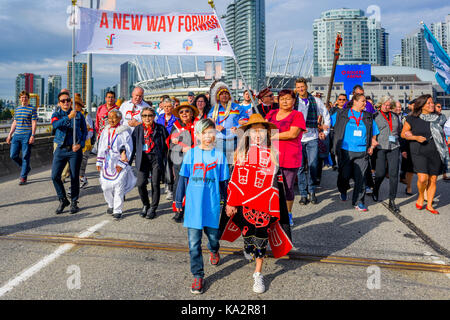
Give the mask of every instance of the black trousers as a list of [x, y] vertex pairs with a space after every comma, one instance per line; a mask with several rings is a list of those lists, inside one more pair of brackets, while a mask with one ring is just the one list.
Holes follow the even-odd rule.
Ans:
[[[137, 186], [140, 197], [142, 202], [144, 206], [149, 207], [155, 212], [159, 204], [160, 198], [160, 182], [162, 173], [162, 169], [158, 161], [158, 156], [150, 154], [143, 154], [141, 167], [137, 173]], [[148, 180], [151, 172], [152, 192], [152, 201], [151, 206], [149, 200], [149, 196], [147, 188]]]
[[182, 163], [178, 164], [173, 163], [174, 178], [173, 191], [173, 201], [175, 201], [176, 197], [176, 192], [178, 185], [179, 178], [179, 174], [181, 169], [181, 164]]
[[[378, 149], [376, 159], [376, 170], [375, 179], [374, 194], [378, 196], [379, 190], [382, 183], [386, 175], [387, 169], [389, 176], [389, 199], [392, 200], [396, 199], [398, 184], [399, 169], [400, 155], [400, 150], [401, 149], [397, 148], [393, 150], [386, 150]], [[386, 170], [386, 163], [388, 167]]]
[[83, 155], [81, 148], [76, 152], [72, 152], [72, 146], [66, 146], [64, 147], [57, 147], [54, 152], [53, 159], [51, 176], [55, 189], [60, 200], [66, 198], [66, 193], [61, 177], [63, 170], [67, 163], [69, 163], [70, 172], [71, 180], [71, 201], [78, 201], [79, 197], [80, 181], [79, 177], [81, 164]]
[[352, 199], [352, 204], [355, 205], [360, 202], [364, 204], [365, 190], [365, 174], [368, 167], [368, 155], [364, 152], [353, 152], [341, 149], [338, 153], [338, 175], [337, 186], [340, 193], [346, 193], [350, 187], [349, 182], [352, 177], [354, 180], [354, 187]]

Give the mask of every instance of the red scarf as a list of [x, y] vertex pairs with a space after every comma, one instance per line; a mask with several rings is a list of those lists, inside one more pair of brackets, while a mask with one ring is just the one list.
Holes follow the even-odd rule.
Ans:
[[177, 130], [178, 131], [174, 132], [169, 136], [168, 141], [173, 138], [177, 138], [181, 135], [183, 131], [188, 131], [191, 137], [191, 144], [187, 145], [187, 141], [185, 141], [186, 143], [180, 142], [177, 144], [183, 147], [192, 147], [196, 145], [196, 141], [194, 133], [195, 125], [197, 121], [195, 118], [194, 121], [187, 124], [183, 127], [180, 120], [178, 120], [174, 122], [174, 126]]
[[154, 122], [153, 125], [149, 127], [146, 127], [143, 123], [144, 131], [144, 143], [147, 147], [147, 150], [144, 152], [146, 153], [150, 153], [154, 147], [155, 145], [155, 144], [152, 139], [152, 137], [154, 130]]

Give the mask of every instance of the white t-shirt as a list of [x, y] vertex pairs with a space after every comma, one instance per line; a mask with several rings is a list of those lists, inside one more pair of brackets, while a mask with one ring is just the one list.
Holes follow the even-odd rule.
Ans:
[[125, 102], [121, 105], [119, 110], [122, 114], [122, 119], [121, 124], [122, 124], [130, 128], [130, 133], [134, 132], [134, 127], [129, 127], [127, 122], [133, 119], [137, 120], [138, 122], [142, 122], [141, 116], [141, 112], [144, 107], [149, 107], [149, 105], [144, 101], [143, 101], [139, 104], [135, 105], [130, 100]]

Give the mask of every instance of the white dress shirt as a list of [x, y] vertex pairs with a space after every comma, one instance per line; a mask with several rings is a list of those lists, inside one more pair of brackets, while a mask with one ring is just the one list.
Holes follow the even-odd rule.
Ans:
[[[323, 119], [323, 124], [330, 127], [331, 122], [329, 113], [327, 109], [321, 99], [314, 97], [316, 101], [318, 115], [322, 115]], [[317, 128], [307, 128], [307, 132], [304, 132], [302, 138], [301, 143], [305, 143], [309, 141], [314, 140], [319, 138], [319, 132]], [[298, 111], [302, 112], [302, 113], [306, 122], [308, 111], [308, 106], [304, 102], [299, 95], [298, 100]], [[329, 134], [329, 129], [323, 131], [326, 136]]]
[[122, 118], [121, 123], [129, 128], [130, 133], [134, 132], [134, 127], [129, 127], [128, 122], [129, 121], [133, 119], [137, 120], [138, 122], [142, 122], [141, 113], [142, 109], [145, 107], [150, 107], [145, 101], [141, 101], [141, 103], [134, 105], [131, 100], [128, 100], [121, 105], [119, 110], [122, 114]]

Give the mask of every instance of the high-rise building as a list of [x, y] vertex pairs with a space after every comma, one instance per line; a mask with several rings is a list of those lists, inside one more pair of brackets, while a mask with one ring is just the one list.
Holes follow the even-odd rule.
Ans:
[[125, 99], [125, 100], [129, 99], [134, 88], [134, 84], [137, 82], [137, 69], [135, 65], [133, 63], [129, 62], [124, 62], [120, 67], [120, 97]]
[[[44, 102], [45, 92], [45, 79], [39, 75], [34, 75], [33, 91], [31, 91], [39, 96], [38, 102]], [[39, 104], [38, 107], [40, 106]]]
[[389, 51], [388, 38], [389, 34], [381, 27], [381, 23], [374, 18], [366, 17], [364, 11], [358, 9], [353, 9], [344, 8], [329, 10], [322, 13], [319, 19], [314, 20], [313, 27], [314, 49], [314, 76], [329, 76], [331, 73], [334, 57], [335, 40], [338, 32], [341, 32], [342, 39], [342, 44], [339, 61], [340, 64], [368, 64], [382, 66], [388, 65], [389, 61]]
[[402, 66], [429, 70], [433, 70], [431, 61], [424, 37], [424, 29], [420, 29], [408, 35], [403, 39], [401, 40], [402, 60]]
[[62, 88], [62, 76], [60, 75], [49, 75], [48, 78], [48, 100], [47, 104], [50, 105], [57, 105], [58, 103], [58, 99], [57, 97]]
[[15, 101], [16, 105], [19, 105], [19, 95], [21, 91], [25, 91], [31, 94], [33, 93], [39, 96], [39, 99], [36, 101], [43, 101], [45, 94], [45, 85], [44, 78], [39, 75], [36, 75], [32, 73], [25, 73], [19, 74], [16, 78], [15, 93], [16, 93], [15, 97]]
[[120, 84], [121, 83], [117, 84], [112, 87], [112, 91], [116, 92], [115, 93], [115, 96], [117, 100], [120, 96]]
[[443, 48], [447, 53], [448, 54], [450, 54], [450, 14], [446, 16], [445, 22], [441, 22], [433, 23], [431, 25], [431, 31], [435, 37], [439, 42]]
[[25, 91], [29, 93], [33, 93], [34, 87], [34, 74], [30, 73], [22, 73], [24, 74], [20, 74], [16, 77], [15, 94], [15, 104], [19, 106], [19, 95], [21, 91]]
[[[266, 50], [265, 39], [265, 0], [236, 0], [227, 7], [225, 30], [227, 37], [233, 49], [243, 75], [249, 87], [254, 90], [259, 91], [265, 83], [266, 67], [266, 59], [265, 54]], [[226, 58], [225, 63], [225, 69], [227, 73], [226, 83], [231, 84], [233, 80], [241, 78], [233, 58]]]
[[[77, 62], [75, 64], [75, 93], [79, 93], [81, 95], [82, 101], [86, 102], [87, 80], [87, 63]], [[67, 79], [68, 89], [71, 93], [72, 91], [72, 62], [70, 61], [68, 62], [67, 71]]]
[[40, 100], [39, 95], [34, 93], [30, 93], [30, 95], [29, 104], [37, 108], [41, 107], [40, 106]]

